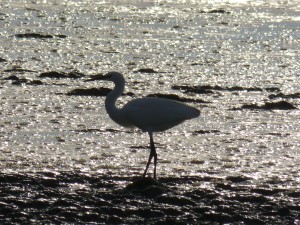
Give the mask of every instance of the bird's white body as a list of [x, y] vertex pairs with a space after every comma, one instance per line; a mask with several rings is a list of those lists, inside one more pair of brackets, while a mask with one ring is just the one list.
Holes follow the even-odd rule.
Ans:
[[146, 97], [144, 98], [136, 99], [129, 102], [123, 106], [122, 110], [127, 121], [132, 125], [146, 132], [159, 132], [164, 131], [173, 127], [181, 123], [185, 120], [193, 118], [199, 116], [199, 111], [193, 108], [179, 102], [173, 100], [161, 98], [151, 97]]
[[105, 102], [105, 107], [111, 119], [120, 125], [126, 127], [136, 127], [144, 131], [149, 133], [151, 150], [149, 158], [144, 175], [145, 176], [152, 158], [154, 157], [154, 178], [156, 175], [156, 166], [157, 156], [153, 140], [153, 132], [160, 132], [171, 128], [181, 123], [186, 120], [198, 117], [201, 112], [197, 109], [176, 101], [162, 98], [150, 97], [141, 98], [130, 101], [121, 108], [116, 108], [116, 102], [119, 96], [123, 93], [125, 85], [125, 80], [121, 73], [115, 72], [110, 72], [101, 79], [114, 82], [115, 86], [113, 90], [107, 95]]

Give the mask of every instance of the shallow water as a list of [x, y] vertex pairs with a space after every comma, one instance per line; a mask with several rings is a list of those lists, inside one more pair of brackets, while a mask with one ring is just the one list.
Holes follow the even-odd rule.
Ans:
[[[111, 84], [96, 82], [84, 82], [85, 77], [76, 79], [70, 78], [55, 79], [38, 77], [41, 73], [49, 71], [68, 72], [76, 70], [86, 75], [91, 75], [116, 70], [124, 73], [127, 80], [126, 92], [132, 92], [135, 96], [125, 96], [120, 99], [121, 104], [133, 98], [155, 93], [172, 94], [191, 99], [189, 104], [201, 109], [201, 116], [166, 132], [155, 135], [159, 155], [158, 173], [160, 180], [171, 188], [176, 186], [185, 190], [175, 195], [186, 197], [190, 191], [225, 192], [230, 196], [239, 195], [241, 190], [268, 189], [275, 205], [280, 205], [284, 199], [285, 213], [263, 216], [257, 213], [249, 216], [267, 222], [282, 223], [297, 223], [298, 216], [296, 208], [300, 203], [296, 197], [299, 193], [300, 146], [299, 79], [300, 65], [299, 54], [300, 38], [299, 1], [265, 3], [257, 1], [245, 2], [230, 1], [180, 2], [158, 1], [154, 3], [147, 1], [45, 1], [5, 1], [0, 2], [0, 66], [1, 119], [0, 126], [0, 153], [3, 193], [14, 196], [6, 190], [17, 189], [16, 193], [24, 193], [18, 188], [28, 186], [24, 179], [45, 179], [43, 173], [58, 174], [65, 173], [70, 174], [71, 185], [77, 185], [76, 177], [85, 174], [82, 183], [89, 182], [89, 175], [112, 183], [111, 188], [103, 191], [107, 195], [123, 188], [129, 177], [139, 176], [142, 172], [149, 154], [147, 135], [137, 131], [123, 129], [109, 120], [103, 107], [104, 97], [66, 95], [76, 88], [111, 87]], [[243, 109], [243, 105], [260, 105], [280, 101], [291, 103], [297, 109], [287, 110]], [[57, 195], [70, 191], [70, 187], [61, 190], [59, 185], [53, 187]], [[228, 208], [239, 206], [240, 198], [234, 203], [223, 199]], [[231, 177], [243, 180], [237, 184], [237, 190], [231, 187]], [[52, 175], [54, 183], [66, 178]], [[147, 68], [153, 69], [154, 73], [137, 72]], [[173, 86], [197, 87], [192, 91]], [[27, 193], [44, 192], [43, 187]], [[199, 91], [203, 85], [207, 85], [205, 94]], [[9, 204], [9, 199], [2, 195], [4, 204]], [[128, 218], [127, 222], [139, 223], [140, 219], [134, 220]], [[246, 218], [236, 218], [233, 222], [243, 222]], [[89, 192], [91, 188], [83, 185], [81, 189]], [[200, 213], [193, 216], [196, 220], [205, 214]], [[207, 103], [198, 103], [191, 100], [203, 100]], [[54, 203], [45, 197], [48, 206]], [[268, 198], [263, 191], [260, 196]], [[15, 177], [11, 184], [9, 177]], [[184, 212], [184, 206], [177, 209]], [[212, 213], [213, 207], [206, 210]]]

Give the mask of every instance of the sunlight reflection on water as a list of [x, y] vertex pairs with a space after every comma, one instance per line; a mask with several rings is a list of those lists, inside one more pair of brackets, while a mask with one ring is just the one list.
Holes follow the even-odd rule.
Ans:
[[[205, 224], [219, 223], [254, 224], [295, 224], [299, 222], [300, 144], [300, 95], [299, 91], [300, 57], [299, 1], [237, 1], [233, 0], [173, 1], [152, 1], [36, 0], [32, 1], [10, 0], [0, 0], [0, 181], [1, 185], [0, 220], [4, 223], [65, 223], [142, 224], [146, 222], [196, 224], [203, 220]], [[137, 130], [126, 130], [111, 121], [104, 108], [104, 96], [81, 96], [69, 95], [76, 89], [112, 88], [112, 84], [97, 82], [85, 82], [87, 76], [116, 70], [124, 73], [127, 83], [125, 93], [118, 102], [120, 106], [133, 99], [151, 94], [168, 94], [182, 99], [201, 110], [201, 116], [166, 132], [155, 134], [154, 138], [158, 154], [158, 179], [164, 187], [148, 186], [145, 193], [125, 190], [133, 179], [141, 176], [149, 155], [148, 135]], [[61, 75], [76, 71], [86, 75], [82, 77], [41, 78], [40, 73], [54, 71]]]
[[[107, 84], [98, 83], [88, 84], [81, 79], [38, 79], [39, 72], [79, 70], [87, 75], [114, 70], [124, 72], [128, 83], [126, 91], [135, 93], [134, 97], [122, 97], [120, 104], [132, 99], [152, 93], [170, 93], [196, 100], [202, 99], [210, 103], [188, 103], [202, 110], [201, 117], [155, 137], [158, 147], [160, 176], [192, 174], [200, 176], [207, 173], [222, 176], [233, 174], [262, 177], [285, 176], [287, 168], [299, 169], [298, 159], [299, 137], [299, 111], [232, 110], [246, 104], [262, 105], [270, 100], [269, 96], [281, 92], [285, 94], [297, 94], [299, 88], [299, 36], [297, 7], [293, 8], [297, 1], [287, 3], [291, 6], [283, 9], [285, 2], [267, 3], [260, 1], [217, 1], [155, 1], [115, 1], [99, 2], [92, 8], [93, 1], [53, 1], [60, 7], [52, 7], [51, 1], [21, 4], [21, 2], [3, 1], [7, 8], [1, 16], [1, 43], [0, 50], [3, 68], [3, 77], [13, 75], [30, 80], [40, 80], [43, 85], [13, 84], [13, 80], [1, 80], [1, 112], [2, 120], [0, 128], [1, 146], [1, 168], [6, 171], [57, 170], [68, 170], [97, 171], [101, 173], [128, 173], [139, 174], [148, 158], [148, 136], [137, 131], [126, 131], [110, 121], [103, 106], [104, 98], [100, 97], [68, 96], [64, 94], [76, 88], [103, 87]], [[209, 94], [193, 93], [172, 89], [176, 85], [198, 86], [207, 84], [211, 89]], [[16, 38], [17, 33], [37, 33], [52, 34], [54, 38]], [[11, 68], [27, 68], [33, 72], [4, 72]], [[136, 72], [142, 68], [153, 68], [157, 73], [148, 74]], [[299, 98], [284, 99], [299, 107]], [[267, 88], [278, 88], [270, 92]], [[67, 35], [64, 38], [55, 35]]]

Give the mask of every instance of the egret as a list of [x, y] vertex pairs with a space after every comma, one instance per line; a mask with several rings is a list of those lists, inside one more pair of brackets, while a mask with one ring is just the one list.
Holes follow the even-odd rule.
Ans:
[[121, 108], [116, 107], [116, 102], [123, 92], [125, 87], [125, 80], [122, 74], [118, 72], [109, 72], [103, 76], [92, 80], [101, 80], [112, 81], [115, 85], [112, 91], [109, 92], [105, 100], [105, 107], [108, 114], [112, 120], [123, 127], [138, 128], [149, 134], [150, 140], [150, 155], [143, 174], [143, 178], [146, 176], [148, 168], [153, 158], [154, 158], [154, 171], [153, 176], [156, 180], [156, 175], [157, 155], [153, 138], [153, 133], [164, 131], [182, 123], [186, 120], [198, 117], [200, 115], [200, 111], [195, 108], [173, 100], [163, 98], [151, 97], [138, 98], [128, 102]]

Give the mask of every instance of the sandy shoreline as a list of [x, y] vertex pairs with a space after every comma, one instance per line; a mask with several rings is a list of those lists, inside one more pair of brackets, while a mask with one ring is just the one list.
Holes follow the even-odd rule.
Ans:
[[43, 173], [36, 173], [0, 174], [1, 192], [0, 222], [4, 224], [21, 223], [47, 223], [122, 224], [138, 224], [142, 223], [151, 224], [209, 224], [213, 223], [224, 224], [299, 224], [299, 206], [296, 202], [300, 195], [299, 191], [278, 188], [274, 188], [275, 183], [261, 186], [253, 185], [250, 178], [236, 177], [229, 177], [225, 180], [208, 177], [165, 177], [160, 179], [158, 184], [152, 182], [141, 184], [133, 187], [129, 186], [134, 178], [121, 176], [99, 175], [71, 172], [47, 172]]

